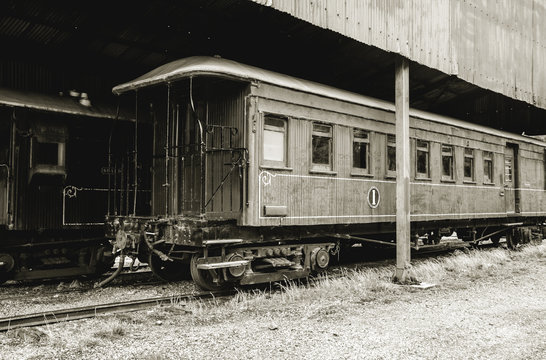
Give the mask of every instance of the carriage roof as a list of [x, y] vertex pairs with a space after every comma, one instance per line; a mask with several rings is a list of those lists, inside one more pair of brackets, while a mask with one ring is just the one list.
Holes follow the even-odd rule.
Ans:
[[4, 106], [18, 108], [24, 108], [38, 111], [59, 113], [70, 115], [84, 116], [94, 118], [115, 119], [117, 115], [119, 119], [131, 119], [132, 117], [124, 112], [121, 114], [116, 115], [116, 108], [106, 105], [93, 103], [93, 106], [85, 106], [77, 102], [78, 98], [74, 98], [69, 96], [63, 96], [46, 94], [0, 87], [0, 106]]
[[[217, 57], [195, 56], [177, 60], [161, 66], [133, 80], [114, 87], [112, 91], [118, 95], [129, 91], [157, 84], [167, 83], [186, 78], [205, 75], [228, 78], [245, 81], [266, 83], [294, 90], [361, 105], [391, 112], [396, 111], [393, 103], [358, 94], [307, 80], [301, 79], [229, 60]], [[410, 109], [410, 117], [423, 119], [513, 139], [545, 146], [545, 142], [526, 136], [519, 135], [431, 113], [419, 110]]]

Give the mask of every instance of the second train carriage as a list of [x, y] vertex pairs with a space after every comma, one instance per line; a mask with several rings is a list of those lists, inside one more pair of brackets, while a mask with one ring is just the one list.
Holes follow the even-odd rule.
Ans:
[[[338, 250], [339, 241], [367, 238], [383, 240], [392, 238], [395, 228], [396, 161], [394, 106], [390, 103], [227, 60], [209, 57], [191, 57], [164, 65], [132, 81], [113, 88], [115, 94], [133, 93], [137, 96], [140, 119], [154, 123], [152, 206], [149, 216], [109, 216], [107, 233], [116, 248], [150, 263], [155, 273], [168, 280], [191, 276], [203, 288], [214, 289], [231, 282], [246, 284], [305, 276], [328, 266], [330, 255]], [[432, 241], [438, 241], [441, 228], [467, 229], [473, 240], [489, 236], [495, 241], [504, 233], [511, 239], [529, 232], [512, 229], [542, 223], [546, 214], [545, 142], [420, 111], [410, 111], [411, 158], [413, 163], [411, 178], [411, 219], [413, 233], [429, 232]]]
[[[102, 274], [110, 268], [114, 260], [111, 245], [104, 235], [104, 214], [109, 211], [118, 214], [129, 214], [129, 198], [127, 189], [135, 190], [133, 177], [134, 125], [125, 113], [116, 115], [117, 110], [91, 103], [87, 96], [71, 91], [72, 95], [53, 95], [0, 88], [0, 283], [6, 280], [22, 280]], [[143, 181], [137, 191], [140, 195], [139, 209], [149, 214], [149, 202], [144, 198], [150, 194], [145, 175], [141, 177]], [[139, 142], [144, 146], [151, 143], [149, 137], [141, 136]], [[118, 190], [108, 203], [109, 187]], [[140, 160], [139, 167], [150, 168]]]

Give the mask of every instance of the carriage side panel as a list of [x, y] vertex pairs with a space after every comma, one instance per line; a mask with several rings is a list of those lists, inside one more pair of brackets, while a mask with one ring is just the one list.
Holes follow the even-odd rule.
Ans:
[[[262, 226], [344, 224], [395, 221], [395, 179], [388, 176], [386, 169], [386, 135], [395, 133], [392, 115], [386, 111], [295, 92], [261, 84], [256, 90], [257, 116], [256, 141], [252, 149], [257, 155], [252, 163], [259, 170], [254, 173], [255, 193], [254, 224]], [[504, 150], [508, 141], [515, 141], [495, 134], [412, 117], [411, 121], [412, 201], [412, 221], [430, 221], [456, 219], [499, 218], [510, 216], [506, 194], [504, 187]], [[526, 204], [522, 215], [545, 215], [541, 205], [544, 194], [544, 183], [533, 179], [544, 170], [542, 149], [534, 150], [532, 157], [527, 148], [541, 148], [533, 144], [523, 144], [521, 148], [518, 169], [521, 179], [521, 202]], [[261, 164], [263, 115], [269, 113], [281, 115], [289, 119], [289, 133], [288, 152], [293, 154], [286, 168], [273, 168]], [[333, 129], [332, 166], [330, 171], [313, 171], [310, 161], [312, 129], [315, 122], [331, 124]], [[352, 127], [370, 131], [370, 174], [355, 174], [352, 170]], [[425, 142], [428, 146], [427, 175], [417, 173], [417, 141]], [[448, 179], [442, 172], [442, 144], [453, 148], [453, 175]], [[484, 181], [484, 156], [492, 157], [493, 167], [490, 181]], [[376, 206], [370, 197], [377, 191], [380, 195], [380, 204]], [[267, 210], [283, 206], [286, 213], [280, 214]]]

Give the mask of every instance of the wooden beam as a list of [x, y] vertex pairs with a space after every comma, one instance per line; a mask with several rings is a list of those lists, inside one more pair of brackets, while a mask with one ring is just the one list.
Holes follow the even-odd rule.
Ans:
[[410, 149], [409, 124], [409, 63], [407, 59], [400, 56], [396, 58], [395, 69], [395, 107], [396, 129], [396, 167], [397, 171], [396, 190], [396, 264], [395, 281], [402, 283], [407, 283], [410, 279], [409, 273], [410, 261]]

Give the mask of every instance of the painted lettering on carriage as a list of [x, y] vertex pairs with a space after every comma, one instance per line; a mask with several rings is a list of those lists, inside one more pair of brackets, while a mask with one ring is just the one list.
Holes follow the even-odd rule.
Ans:
[[367, 198], [369, 206], [374, 209], [377, 208], [380, 202], [380, 193], [377, 187], [373, 186], [369, 189]]

